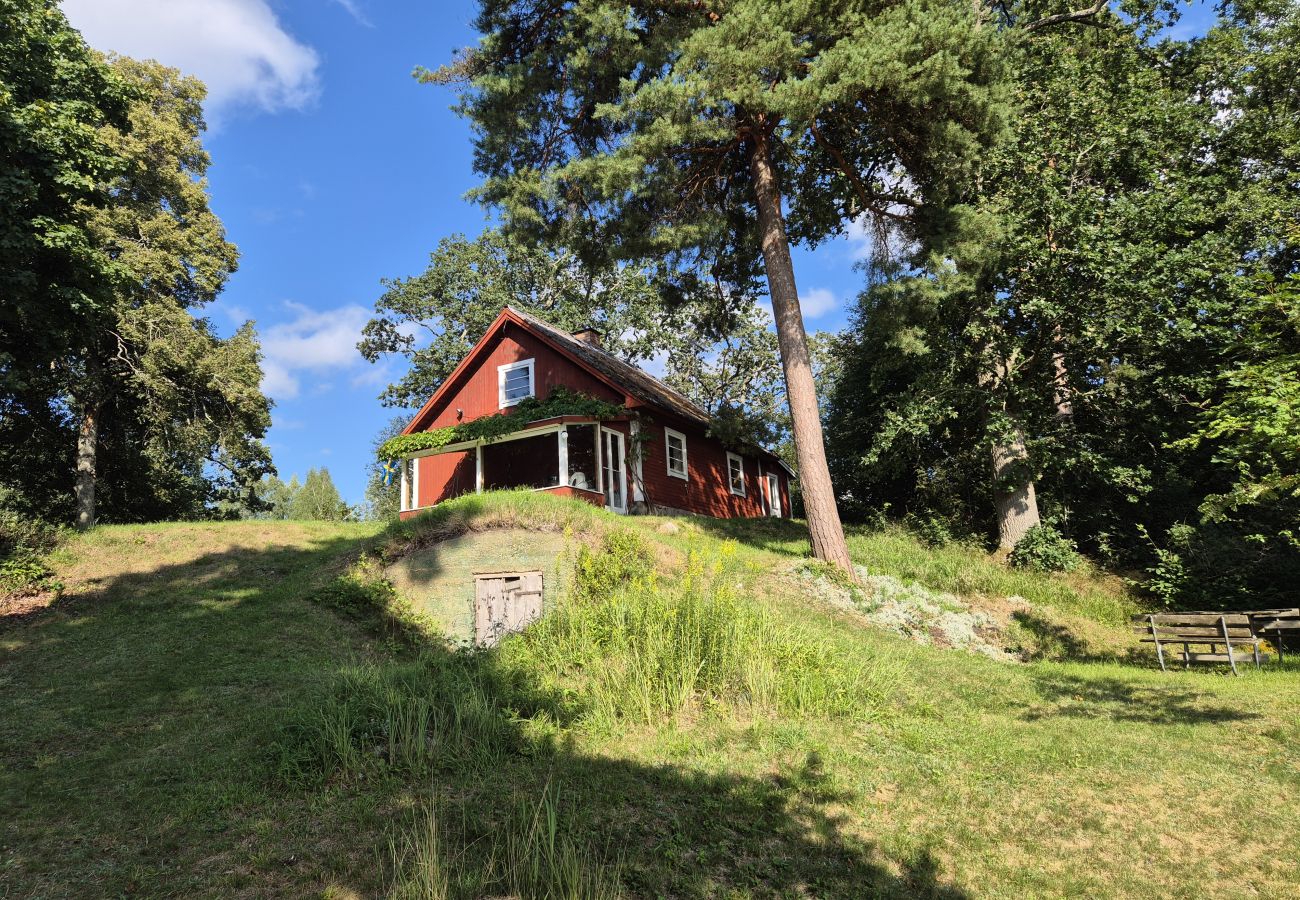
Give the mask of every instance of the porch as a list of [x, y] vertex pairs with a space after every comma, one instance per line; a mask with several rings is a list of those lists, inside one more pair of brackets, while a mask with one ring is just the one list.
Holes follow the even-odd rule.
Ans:
[[[573, 496], [625, 515], [633, 503], [643, 499], [635, 478], [628, 472], [628, 441], [638, 432], [636, 420], [599, 421], [581, 416], [563, 416], [529, 423], [517, 431], [497, 438], [462, 441], [433, 450], [421, 451], [401, 458], [401, 511], [408, 514], [465, 493], [507, 489], [529, 489]], [[457, 455], [457, 469], [472, 477], [439, 477], [439, 484], [420, 485], [422, 469], [425, 479], [434, 474], [432, 465], [419, 460]]]

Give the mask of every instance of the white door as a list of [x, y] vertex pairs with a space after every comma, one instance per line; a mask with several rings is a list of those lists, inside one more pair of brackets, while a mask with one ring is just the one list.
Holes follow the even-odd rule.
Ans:
[[781, 506], [781, 501], [778, 475], [770, 473], [766, 475], [767, 485], [768, 512], [771, 517], [781, 517], [782, 513]]
[[626, 513], [626, 483], [624, 438], [621, 433], [602, 428], [602, 477], [607, 508], [620, 513]]

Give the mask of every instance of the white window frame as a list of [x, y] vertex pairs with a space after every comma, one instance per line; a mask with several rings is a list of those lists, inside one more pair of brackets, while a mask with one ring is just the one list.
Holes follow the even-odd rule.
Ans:
[[[535, 396], [535, 359], [532, 358], [498, 366], [498, 386], [499, 408], [503, 409], [515, 405], [524, 400]], [[528, 384], [529, 390], [527, 395], [513, 399], [507, 400], [505, 393], [506, 378], [508, 373], [526, 367], [528, 371]]]
[[[665, 427], [665, 446], [666, 470], [668, 475], [683, 480], [689, 480], [689, 468], [686, 436], [682, 433], [670, 428]], [[671, 439], [675, 437], [681, 442], [682, 471], [677, 471], [673, 469], [671, 462], [672, 457], [669, 451]]]
[[[727, 451], [727, 475], [729, 488], [732, 495], [743, 497], [747, 497], [747, 487], [745, 479], [744, 460], [743, 456]], [[739, 464], [740, 482], [740, 490], [737, 489], [733, 480], [731, 466], [733, 460]]]

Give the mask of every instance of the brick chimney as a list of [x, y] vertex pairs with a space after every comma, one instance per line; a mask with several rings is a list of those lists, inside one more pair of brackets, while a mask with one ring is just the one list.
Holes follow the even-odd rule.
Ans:
[[587, 325], [575, 331], [573, 335], [575, 338], [589, 345], [599, 349], [603, 347], [602, 343], [601, 332], [592, 326]]

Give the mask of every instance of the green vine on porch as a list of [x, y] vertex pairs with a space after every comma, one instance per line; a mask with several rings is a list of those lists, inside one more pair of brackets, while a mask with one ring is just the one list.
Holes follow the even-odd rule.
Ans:
[[532, 422], [567, 415], [581, 416], [603, 421], [635, 414], [622, 405], [602, 400], [557, 385], [544, 401], [529, 397], [515, 406], [511, 411], [482, 417], [455, 425], [391, 438], [378, 448], [379, 459], [395, 459], [417, 452], [440, 449], [451, 444], [476, 440], [492, 441], [517, 431]]

